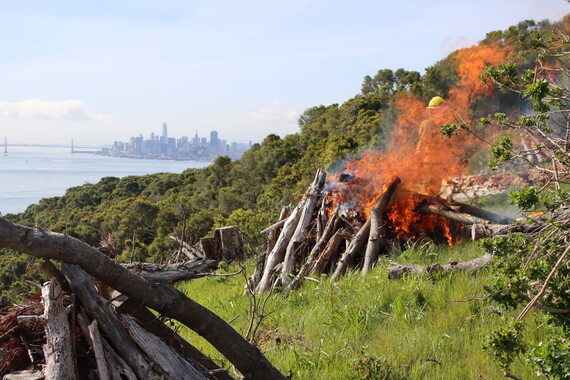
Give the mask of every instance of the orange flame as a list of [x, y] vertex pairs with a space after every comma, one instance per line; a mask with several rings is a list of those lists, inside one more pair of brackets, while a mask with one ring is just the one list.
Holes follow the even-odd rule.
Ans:
[[426, 196], [435, 196], [439, 191], [442, 181], [461, 175], [465, 171], [468, 160], [474, 152], [480, 148], [480, 142], [468, 134], [461, 134], [450, 140], [441, 134], [439, 127], [446, 124], [463, 122], [471, 123], [474, 104], [491, 93], [491, 88], [480, 81], [479, 77], [484, 66], [491, 64], [495, 65], [504, 61], [508, 53], [507, 48], [498, 46], [482, 45], [459, 50], [453, 55], [459, 80], [455, 87], [451, 89], [443, 104], [434, 109], [427, 109], [424, 101], [410, 94], [402, 94], [394, 100], [399, 115], [393, 127], [389, 144], [385, 149], [377, 148], [362, 152], [360, 159], [346, 163], [342, 171], [353, 175], [354, 179], [342, 183], [339, 173], [334, 173], [327, 179], [332, 188], [329, 200], [332, 204], [331, 209], [340, 204], [348, 203], [355, 207], [366, 217], [388, 181], [396, 176], [400, 177], [401, 183], [393, 197], [386, 213], [391, 230], [399, 238], [405, 237], [416, 238], [438, 232], [451, 245], [458, 234], [447, 219], [431, 215], [421, 215], [414, 210], [419, 200], [415, 194], [422, 194]]

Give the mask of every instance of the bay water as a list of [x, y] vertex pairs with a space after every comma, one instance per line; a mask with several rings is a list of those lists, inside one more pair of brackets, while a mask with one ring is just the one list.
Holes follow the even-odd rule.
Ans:
[[101, 178], [111, 176], [120, 178], [131, 175], [142, 175], [158, 173], [181, 173], [188, 168], [201, 168], [207, 166], [210, 162], [145, 159], [134, 159], [110, 157], [87, 153], [71, 153], [70, 148], [54, 148], [30, 146], [26, 147], [15, 147], [9, 146], [7, 154], [0, 152], [0, 213], [4, 214], [23, 212], [29, 205], [38, 203], [39, 199], [63, 195], [68, 188], [98, 182]]

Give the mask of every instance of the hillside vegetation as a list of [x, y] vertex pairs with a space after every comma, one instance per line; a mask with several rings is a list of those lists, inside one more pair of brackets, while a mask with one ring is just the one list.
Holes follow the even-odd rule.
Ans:
[[[462, 164], [460, 175], [489, 170], [481, 163], [490, 160], [494, 168], [506, 162], [508, 171], [530, 160], [514, 153], [518, 135], [558, 132], [547, 127], [549, 112], [557, 112], [556, 117], [567, 117], [569, 95], [567, 87], [559, 89], [554, 79], [538, 75], [537, 62], [544, 63], [548, 54], [558, 52], [566, 59], [568, 40], [570, 16], [557, 23], [525, 21], [504, 31], [491, 32], [476, 46], [459, 50], [425, 70], [423, 75], [415, 71], [382, 69], [363, 80], [361, 93], [339, 104], [313, 106], [302, 113], [298, 121], [300, 132], [285, 136], [270, 135], [235, 161], [221, 155], [205, 169], [188, 169], [181, 174], [159, 174], [122, 178], [106, 177], [97, 183], [70, 188], [63, 197], [46, 198], [19, 214], [6, 216], [13, 222], [70, 234], [121, 261], [164, 261], [174, 249], [168, 235], [174, 235], [193, 244], [216, 227], [238, 225], [252, 257], [245, 270], [251, 274], [257, 256], [263, 249], [264, 239], [258, 232], [276, 221], [282, 206], [296, 202], [319, 167], [331, 172], [346, 162], [366, 161], [366, 150], [380, 151], [407, 139], [395, 128], [413, 120], [413, 110], [422, 110], [433, 95], [466, 102], [458, 121], [441, 127], [444, 135], [455, 138], [448, 145], [462, 150], [453, 159]], [[570, 353], [568, 344], [570, 271], [566, 257], [568, 242], [567, 225], [553, 225], [542, 244], [522, 236], [442, 247], [409, 241], [397, 262], [422, 264], [450, 261], [463, 261], [490, 252], [499, 259], [494, 267], [472, 274], [453, 273], [432, 278], [420, 276], [388, 281], [385, 271], [391, 259], [383, 259], [366, 278], [352, 272], [335, 285], [323, 277], [305, 283], [298, 292], [257, 295], [259, 303], [268, 296], [263, 318], [248, 309], [252, 298], [243, 297], [245, 275], [196, 280], [179, 285], [182, 291], [220, 315], [257, 344], [280, 370], [301, 379], [370, 379], [471, 378], [492, 379], [510, 375], [531, 378], [538, 372], [548, 378], [570, 378]], [[554, 210], [569, 204], [564, 175], [570, 165], [570, 141], [563, 146], [537, 145], [530, 150], [548, 150], [557, 169], [552, 173], [553, 196], [544, 196], [537, 188], [524, 189], [515, 194], [515, 203], [522, 209]], [[6, 250], [2, 251], [1, 290], [15, 295], [24, 290], [21, 280], [41, 278], [32, 260]], [[551, 314], [533, 311], [526, 315], [519, 314], [540, 285], [546, 286], [553, 275], [555, 279], [541, 305], [555, 311]], [[182, 326], [181, 333], [194, 343], [201, 340]], [[480, 140], [493, 139], [491, 144], [470, 145], [476, 134]], [[488, 85], [482, 85], [479, 76], [486, 64], [494, 64], [483, 73]], [[462, 96], [461, 89], [477, 87], [472, 96]], [[248, 328], [251, 318], [261, 324], [254, 332]], [[531, 108], [535, 116], [520, 116]], [[210, 347], [198, 347], [217, 357]], [[237, 269], [232, 266], [222, 269], [228, 273]], [[541, 170], [545, 166], [527, 162]], [[547, 41], [546, 35], [560, 36]]]

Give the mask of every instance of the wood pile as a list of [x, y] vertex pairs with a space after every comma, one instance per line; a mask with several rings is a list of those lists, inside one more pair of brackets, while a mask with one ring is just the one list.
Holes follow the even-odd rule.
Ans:
[[[228, 373], [195, 348], [181, 338], [148, 310], [121, 296], [114, 300], [105, 299], [97, 288], [102, 284], [95, 281], [79, 266], [65, 263], [59, 269], [47, 260], [43, 265], [44, 271], [53, 278], [42, 287], [41, 296], [35, 295], [29, 304], [24, 306], [10, 305], [2, 309], [0, 319], [0, 375], [5, 379], [12, 379], [25, 370], [26, 378], [69, 379], [231, 379]], [[201, 271], [211, 269], [213, 263], [202, 260], [176, 266], [129, 265], [131, 270], [152, 281], [166, 282], [179, 281], [182, 273], [188, 278], [204, 275]]]
[[[263, 354], [221, 318], [172, 287], [171, 283], [207, 275], [218, 261], [199, 259], [184, 263], [165, 265], [138, 263], [122, 266], [97, 250], [70, 236], [15, 224], [0, 217], [0, 248], [7, 248], [44, 259], [43, 269], [50, 278], [34, 301], [24, 306], [0, 306], [0, 378], [7, 379], [85, 379], [173, 379], [233, 379], [231, 375], [166, 325], [163, 321], [172, 319], [184, 324], [206, 340], [224, 356], [240, 378], [249, 379], [286, 379]], [[114, 289], [115, 298], [108, 298], [109, 289]], [[162, 317], [155, 316], [151, 309]], [[60, 263], [57, 267], [52, 260]]]
[[[368, 273], [380, 256], [389, 255], [396, 256], [404, 243], [421, 239], [441, 243], [451, 243], [450, 239], [460, 240], [463, 235], [471, 232], [473, 237], [482, 237], [500, 226], [513, 224], [514, 220], [476, 207], [437, 197], [430, 197], [405, 190], [398, 190], [401, 180], [396, 177], [386, 182], [381, 193], [377, 194], [367, 215], [345, 204], [332, 205], [330, 193], [326, 190], [326, 173], [318, 170], [312, 183], [295, 208], [284, 208], [278, 222], [260, 232], [267, 235], [267, 248], [260, 258], [255, 272], [246, 285], [257, 292], [263, 292], [278, 287], [288, 290], [297, 288], [306, 277], [327, 273], [335, 282], [350, 268], [359, 268], [363, 274]], [[387, 217], [390, 207], [394, 208], [395, 193], [399, 199], [406, 198], [414, 202], [413, 212], [416, 223], [411, 226], [412, 231], [400, 234], [394, 221], [398, 216]], [[363, 184], [351, 174], [340, 174], [339, 182], [350, 182], [356, 187]], [[436, 219], [439, 224], [430, 231], [419, 227], [427, 218]], [[412, 272], [426, 271], [416, 268]], [[441, 229], [442, 224], [447, 231]]]

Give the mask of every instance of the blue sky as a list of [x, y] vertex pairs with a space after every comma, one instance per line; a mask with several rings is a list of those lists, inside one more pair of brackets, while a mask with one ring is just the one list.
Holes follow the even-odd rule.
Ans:
[[97, 2], [77, 1], [0, 1], [0, 137], [7, 136], [10, 142], [38, 142], [65, 143], [72, 138], [81, 143], [109, 144], [142, 133], [146, 138], [151, 132], [160, 133], [162, 123], [167, 122], [170, 136], [209, 135], [209, 130], [217, 130], [222, 138], [232, 141], [261, 141], [269, 132], [282, 135], [297, 132], [297, 116], [311, 106], [343, 102], [359, 93], [363, 77], [383, 68], [416, 70], [420, 72], [456, 49], [476, 43], [490, 31], [505, 28], [525, 19], [559, 19], [570, 10], [570, 4], [563, 0], [508, 0], [370, 1], [302, 0], [280, 1], [102, 0]]

